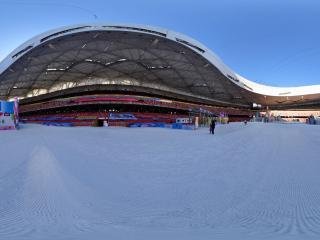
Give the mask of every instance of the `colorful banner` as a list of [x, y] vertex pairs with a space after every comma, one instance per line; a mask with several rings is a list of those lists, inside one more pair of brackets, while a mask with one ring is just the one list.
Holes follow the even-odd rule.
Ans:
[[18, 116], [18, 103], [16, 102], [12, 102], [0, 101], [0, 130], [14, 129], [16, 128], [18, 123], [16, 120]]

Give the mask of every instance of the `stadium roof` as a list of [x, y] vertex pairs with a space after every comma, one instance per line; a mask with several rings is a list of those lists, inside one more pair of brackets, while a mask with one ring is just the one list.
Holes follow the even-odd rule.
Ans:
[[276, 108], [287, 107], [302, 107], [320, 105], [320, 85], [299, 87], [283, 88], [262, 85], [248, 80], [235, 73], [227, 66], [209, 49], [195, 40], [182, 34], [156, 27], [137, 25], [105, 24], [85, 24], [59, 28], [39, 35], [27, 41], [15, 50], [0, 63], [0, 99], [9, 99], [15, 96], [22, 98], [47, 96], [53, 94], [76, 91], [119, 89], [130, 91], [135, 91], [155, 93], [187, 100], [191, 99], [206, 103], [226, 106], [249, 107], [254, 103]]

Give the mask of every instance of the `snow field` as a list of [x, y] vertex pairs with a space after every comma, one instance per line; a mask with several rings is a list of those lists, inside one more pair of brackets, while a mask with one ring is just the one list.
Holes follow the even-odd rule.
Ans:
[[320, 130], [319, 126], [250, 123], [246, 126], [240, 122], [227, 125], [218, 125], [214, 136], [210, 135], [208, 129], [191, 131], [151, 128], [91, 128], [87, 127], [69, 128], [49, 127], [34, 125], [24, 125], [20, 131], [5, 131], [0, 133], [0, 239], [264, 239], [320, 239]]

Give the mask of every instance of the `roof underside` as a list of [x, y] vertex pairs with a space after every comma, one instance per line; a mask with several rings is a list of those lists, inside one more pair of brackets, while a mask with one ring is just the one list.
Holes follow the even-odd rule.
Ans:
[[319, 96], [310, 96], [309, 99], [298, 97], [282, 98], [278, 97], [266, 99], [263, 95], [256, 94], [238, 86], [231, 81], [212, 63], [202, 56], [202, 49], [193, 49], [181, 42], [174, 41], [167, 38], [153, 34], [125, 31], [103, 31], [95, 30], [72, 33], [58, 37], [45, 39], [42, 43], [27, 52], [10, 65], [0, 76], [0, 99], [8, 99], [15, 96], [24, 97], [32, 97], [42, 94], [73, 88], [103, 85], [106, 89], [114, 85], [135, 88], [142, 87], [179, 95], [227, 106], [249, 107], [254, 102], [265, 104], [285, 105], [287, 103], [294, 104], [296, 100], [300, 103], [312, 100], [316, 102]]
[[58, 90], [75, 86], [98, 84], [117, 84], [146, 86], [169, 91], [179, 91], [203, 98], [208, 98], [229, 103], [240, 104], [248, 104], [237, 87], [230, 82], [225, 80], [225, 76], [214, 66], [203, 57], [184, 45], [168, 39], [146, 34], [122, 31], [87, 31], [56, 38], [40, 45], [21, 57], [0, 76], [0, 98], [8, 98], [16, 96], [30, 96], [37, 95], [35, 91]]

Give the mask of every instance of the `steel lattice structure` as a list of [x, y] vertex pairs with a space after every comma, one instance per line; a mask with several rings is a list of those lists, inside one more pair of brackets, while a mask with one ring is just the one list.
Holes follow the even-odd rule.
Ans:
[[235, 73], [227, 66], [209, 49], [202, 44], [191, 38], [179, 33], [155, 27], [136, 25], [87, 24], [65, 27], [47, 32], [39, 35], [22, 44], [0, 63], [0, 99], [9, 99], [15, 96], [22, 98], [27, 102], [36, 99], [44, 99], [49, 96], [57, 96], [69, 93], [92, 91], [109, 91], [113, 90], [124, 91], [142, 92], [215, 105], [249, 108], [255, 103], [274, 108], [285, 108], [312, 107], [320, 105], [320, 85], [289, 88], [279, 88], [262, 85], [248, 80]]

